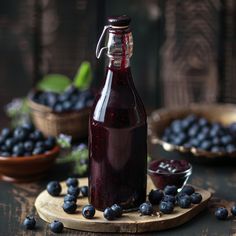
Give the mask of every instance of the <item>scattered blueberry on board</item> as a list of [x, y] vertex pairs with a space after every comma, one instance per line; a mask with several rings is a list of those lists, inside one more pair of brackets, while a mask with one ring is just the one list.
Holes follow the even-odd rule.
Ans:
[[166, 195], [170, 195], [175, 196], [177, 193], [177, 187], [173, 185], [167, 185], [164, 189], [164, 194]]
[[115, 219], [116, 215], [114, 211], [113, 212], [112, 208], [108, 207], [104, 210], [103, 214], [104, 218], [110, 221]]
[[95, 213], [96, 212], [94, 207], [91, 205], [85, 205], [82, 209], [82, 213], [83, 217], [85, 217], [87, 219], [92, 219], [94, 217]]
[[54, 220], [49, 226], [51, 231], [55, 233], [61, 233], [62, 232], [64, 227], [63, 223], [57, 220]]
[[231, 125], [227, 126], [223, 126], [222, 124], [215, 122], [211, 122], [203, 117], [198, 117], [194, 115], [190, 115], [181, 119], [174, 120], [164, 131], [162, 138], [163, 141], [179, 146], [183, 146], [186, 148], [196, 147], [195, 148], [216, 153], [220, 152], [225, 153], [223, 152], [231, 153], [236, 152], [236, 123], [232, 123]]
[[228, 212], [226, 208], [222, 207], [220, 207], [215, 210], [215, 215], [218, 220], [226, 220], [228, 216]]
[[20, 126], [19, 126], [12, 130], [8, 128], [3, 128], [0, 134], [0, 156], [7, 157], [21, 157], [26, 156], [24, 157], [35, 155], [43, 154], [53, 149], [56, 145], [56, 140], [54, 137], [50, 137], [46, 138], [43, 136], [42, 132], [34, 128], [32, 124], [27, 123]]
[[159, 204], [163, 197], [163, 193], [162, 191], [158, 189], [154, 190], [152, 189], [148, 195], [148, 199], [151, 204], [155, 205]]
[[67, 88], [63, 93], [57, 94], [59, 93], [47, 92], [37, 92], [33, 95], [32, 100], [35, 102], [45, 106], [49, 107], [55, 112], [62, 113], [60, 112], [75, 111], [79, 111], [92, 105], [94, 98], [93, 93], [89, 90], [85, 90], [81, 91], [74, 86], [72, 85]]
[[194, 192], [191, 196], [190, 195], [191, 199], [192, 204], [198, 204], [202, 201], [202, 197], [200, 193], [195, 192], [195, 194]]
[[68, 202], [67, 201], [71, 202], [75, 202], [76, 204], [77, 200], [77, 197], [73, 195], [67, 194], [66, 196], [65, 194], [64, 201], [64, 202]]
[[23, 224], [23, 226], [27, 229], [31, 230], [35, 228], [36, 222], [35, 218], [32, 216], [27, 216], [24, 221]]
[[119, 218], [122, 217], [123, 211], [122, 207], [120, 205], [116, 204], [115, 204], [111, 206], [111, 208], [115, 213], [115, 217]]
[[236, 205], [234, 205], [233, 207], [232, 205], [231, 212], [233, 216], [236, 216]]
[[172, 202], [168, 201], [161, 201], [160, 205], [159, 206], [160, 211], [165, 214], [171, 214], [173, 212], [174, 208], [174, 204]]
[[143, 214], [144, 215], [151, 215], [155, 212], [154, 211], [152, 204], [148, 202], [144, 202], [146, 203], [142, 203], [139, 207], [139, 211], [142, 217]]
[[71, 185], [71, 186], [68, 187], [67, 193], [71, 195], [75, 195], [73, 196], [78, 197], [80, 193], [80, 188], [79, 187], [75, 187]]
[[180, 197], [177, 202], [180, 207], [186, 209], [184, 208], [189, 208], [191, 205], [192, 201], [191, 197], [187, 195], [184, 195]]
[[47, 191], [50, 195], [55, 196], [59, 196], [62, 190], [60, 183], [57, 181], [52, 181], [48, 183], [47, 186]]
[[80, 191], [83, 197], [88, 197], [88, 186], [81, 186], [80, 189]]
[[64, 202], [64, 203], [62, 207], [65, 212], [69, 214], [73, 214], [75, 213], [77, 208], [77, 204], [75, 202], [71, 201], [68, 201]]
[[68, 187], [73, 186], [74, 187], [78, 187], [79, 183], [78, 179], [77, 178], [69, 177], [66, 181], [67, 188]]

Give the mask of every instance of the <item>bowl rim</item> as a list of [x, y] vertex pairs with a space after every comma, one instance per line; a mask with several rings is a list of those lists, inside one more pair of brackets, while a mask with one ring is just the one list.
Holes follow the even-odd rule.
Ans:
[[[192, 174], [192, 170], [193, 168], [191, 163], [189, 162], [188, 161], [189, 167], [189, 168], [181, 172], [171, 173], [158, 173], [155, 171], [150, 169], [150, 165], [151, 163], [160, 161], [162, 160], [152, 160], [148, 165], [148, 170], [147, 168], [148, 174], [153, 175], [159, 175], [168, 176], [173, 175], [171, 176], [177, 175], [181, 175], [185, 174], [190, 173], [190, 175]], [[164, 158], [163, 160], [165, 160]]]
[[[157, 144], [161, 145], [164, 149], [164, 150], [168, 152], [173, 151], [178, 151], [182, 153], [187, 153], [191, 154], [196, 157], [200, 157], [204, 158], [213, 159], [217, 158], [217, 159], [221, 158], [225, 159], [226, 158], [235, 158], [236, 156], [236, 151], [234, 152], [229, 153], [225, 152], [212, 152], [193, 147], [189, 148], [184, 147], [183, 145], [179, 145], [179, 146], [162, 140], [162, 137], [152, 131], [151, 134], [148, 134], [150, 142], [153, 145]], [[207, 110], [211, 107], [212, 108], [219, 109], [232, 109], [236, 110], [236, 106], [235, 104], [227, 103], [217, 103], [209, 104], [205, 103], [201, 104], [194, 103], [187, 106], [176, 107], [168, 108], [161, 108], [153, 111], [150, 115], [148, 119], [149, 130], [152, 129], [153, 124], [154, 122], [158, 122], [155, 117], [156, 117], [160, 120], [162, 116], [168, 114], [169, 112], [180, 111], [190, 113], [194, 113], [197, 111], [195, 110], [203, 111]]]
[[54, 156], [54, 155], [59, 153], [60, 149], [61, 148], [57, 145], [52, 149], [50, 150], [45, 153], [37, 155], [27, 156], [12, 157], [14, 156], [6, 157], [4, 157], [0, 156], [0, 162], [10, 162], [14, 163], [19, 162], [19, 163], [32, 161], [41, 159], [45, 159]]

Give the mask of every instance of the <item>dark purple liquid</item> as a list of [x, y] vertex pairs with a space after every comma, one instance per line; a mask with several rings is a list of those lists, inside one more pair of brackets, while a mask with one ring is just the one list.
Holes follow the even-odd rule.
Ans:
[[101, 210], [116, 203], [121, 205], [125, 209], [137, 208], [146, 198], [146, 164], [147, 150], [146, 141], [147, 135], [146, 114], [142, 103], [138, 95], [134, 86], [131, 73], [129, 67], [122, 70], [112, 69], [108, 68], [105, 83], [103, 88], [99, 94], [93, 107], [90, 118], [89, 127], [89, 151], [90, 163], [89, 188], [90, 192], [89, 197], [90, 203], [96, 208]]

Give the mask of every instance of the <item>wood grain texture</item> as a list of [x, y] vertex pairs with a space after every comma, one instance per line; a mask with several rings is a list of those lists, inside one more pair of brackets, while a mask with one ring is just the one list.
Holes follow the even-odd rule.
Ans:
[[[142, 216], [142, 218], [138, 212], [133, 212], [125, 213], [122, 218], [113, 221], [109, 221], [105, 220], [103, 216], [103, 212], [97, 211], [93, 220], [88, 220], [83, 217], [81, 213], [82, 207], [88, 203], [88, 198], [78, 198], [78, 206], [77, 210], [75, 214], [68, 214], [63, 211], [62, 207], [63, 201], [63, 197], [66, 193], [67, 189], [65, 182], [62, 182], [62, 195], [56, 198], [49, 195], [47, 191], [43, 191], [37, 198], [35, 204], [37, 210], [40, 217], [49, 223], [55, 219], [61, 220], [65, 227], [84, 231], [97, 232], [108, 232], [131, 233], [136, 233], [154, 231], [158, 231], [178, 226], [188, 221], [196, 215], [206, 207], [209, 200], [211, 196], [211, 193], [205, 190], [201, 189], [197, 189], [197, 192], [201, 193], [203, 197], [202, 203], [198, 205], [194, 205], [188, 209], [183, 209], [176, 207], [173, 214], [161, 214], [161, 217], [157, 212], [157, 215], [149, 216]], [[154, 188], [155, 188], [148, 177], [148, 187], [147, 192]], [[86, 177], [80, 180], [81, 186], [89, 184]], [[157, 208], [154, 209], [158, 212]]]

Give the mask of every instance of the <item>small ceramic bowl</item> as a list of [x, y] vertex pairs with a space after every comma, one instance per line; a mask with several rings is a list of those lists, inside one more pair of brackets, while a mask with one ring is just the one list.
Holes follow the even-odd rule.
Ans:
[[1, 157], [0, 155], [0, 180], [2, 180], [12, 182], [29, 182], [37, 180], [43, 177], [47, 172], [53, 165], [55, 161], [56, 156], [59, 154], [59, 149], [58, 145], [51, 150], [46, 153], [38, 155], [31, 156], [25, 157]]
[[182, 171], [183, 172], [170, 173], [172, 172], [165, 173], [163, 172], [159, 173], [155, 170], [157, 170], [157, 165], [162, 161], [160, 160], [154, 160], [149, 163], [148, 172], [148, 174], [156, 188], [164, 190], [163, 189], [168, 185], [175, 185], [178, 189], [178, 191], [181, 191], [182, 187], [186, 184], [189, 178], [192, 173], [192, 166], [189, 162], [188, 164], [188, 168]]

